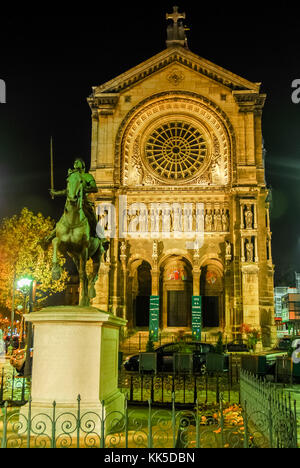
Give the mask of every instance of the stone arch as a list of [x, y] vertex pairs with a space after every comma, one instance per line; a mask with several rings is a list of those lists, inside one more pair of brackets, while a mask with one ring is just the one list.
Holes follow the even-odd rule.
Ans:
[[[145, 129], [149, 123], [159, 116], [160, 111], [166, 112], [172, 101], [174, 108], [171, 112], [177, 112], [180, 107], [186, 114], [197, 118], [214, 130], [216, 136], [216, 146], [214, 151], [218, 153], [221, 146], [221, 153], [226, 153], [226, 170], [228, 173], [228, 184], [232, 181], [235, 168], [236, 158], [236, 145], [234, 129], [228, 117], [221, 108], [211, 101], [203, 96], [191, 92], [183, 91], [171, 91], [153, 95], [142, 101], [129, 112], [121, 124], [117, 135], [115, 147], [115, 183], [119, 183], [123, 184], [126, 180], [128, 168], [128, 159], [132, 153], [137, 152], [137, 145], [134, 150], [134, 143], [141, 131]], [[131, 139], [132, 148], [129, 149], [127, 141]], [[201, 181], [196, 179], [190, 183], [199, 183], [201, 186]], [[151, 180], [149, 184], [158, 182]]]
[[202, 297], [202, 306], [203, 328], [224, 328], [225, 324], [225, 299], [224, 268], [222, 262], [212, 256], [210, 259], [208, 255], [206, 258], [202, 259], [201, 265], [200, 288], [200, 294]]
[[128, 315], [129, 321], [133, 327], [142, 328], [149, 326], [149, 309], [152, 284], [152, 266], [148, 261], [138, 256], [133, 257], [135, 258], [131, 258], [128, 264], [129, 275], [128, 294], [127, 302], [128, 304]]
[[191, 328], [191, 303], [193, 283], [193, 269], [191, 260], [175, 251], [166, 253], [159, 263], [160, 277], [161, 316], [161, 325], [163, 329], [170, 328]]

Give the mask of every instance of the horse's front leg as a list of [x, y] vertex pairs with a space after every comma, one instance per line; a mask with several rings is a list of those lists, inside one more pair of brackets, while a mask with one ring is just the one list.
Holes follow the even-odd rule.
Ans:
[[54, 281], [58, 281], [61, 277], [61, 268], [58, 261], [58, 253], [60, 242], [58, 238], [57, 237], [52, 241], [53, 249], [53, 256], [52, 265], [53, 263], [52, 272], [52, 277]]
[[87, 274], [86, 269], [88, 258], [88, 249], [84, 249], [80, 258], [79, 274], [81, 287], [81, 295], [80, 306], [83, 307], [87, 307], [91, 304], [90, 303], [88, 292], [88, 278]]

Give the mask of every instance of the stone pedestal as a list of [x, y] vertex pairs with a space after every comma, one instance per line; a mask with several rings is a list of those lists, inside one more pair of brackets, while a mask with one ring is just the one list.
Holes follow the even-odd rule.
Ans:
[[[51, 421], [53, 417], [53, 404], [55, 400], [56, 434], [61, 433], [69, 420], [73, 424], [78, 415], [78, 398], [80, 394], [80, 415], [89, 412], [88, 420], [92, 421], [95, 433], [100, 434], [101, 430], [102, 403], [104, 401], [105, 416], [114, 411], [123, 413], [124, 407], [124, 397], [118, 389], [118, 369], [119, 329], [127, 323], [123, 320], [92, 307], [86, 308], [68, 306], [63, 307], [51, 307], [25, 316], [26, 321], [32, 323], [34, 327], [34, 348], [33, 357], [31, 419], [37, 425], [42, 419], [45, 426], [43, 434], [53, 434], [53, 427]], [[21, 410], [21, 415], [28, 417], [29, 404]]]

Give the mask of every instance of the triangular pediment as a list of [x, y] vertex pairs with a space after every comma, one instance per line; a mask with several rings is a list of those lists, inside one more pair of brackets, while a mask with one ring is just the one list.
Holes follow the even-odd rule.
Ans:
[[261, 83], [254, 83], [247, 80], [195, 54], [189, 50], [182, 47], [170, 47], [160, 53], [129, 70], [115, 78], [97, 87], [92, 88], [94, 97], [105, 94], [112, 94], [124, 92], [128, 88], [134, 85], [169, 66], [172, 64], [180, 64], [189, 68], [200, 75], [208, 78], [234, 91], [240, 91], [247, 90], [259, 93]]

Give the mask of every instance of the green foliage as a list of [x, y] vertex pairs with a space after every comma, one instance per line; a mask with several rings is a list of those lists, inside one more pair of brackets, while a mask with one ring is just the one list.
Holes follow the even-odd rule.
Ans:
[[[54, 222], [49, 218], [45, 218], [40, 212], [36, 215], [25, 207], [21, 213], [10, 218], [4, 219], [0, 226], [0, 306], [4, 307], [11, 308], [13, 280], [17, 280], [25, 276], [31, 277], [37, 282], [36, 299], [37, 303], [41, 305], [44, 300], [55, 293], [60, 292], [64, 290], [68, 277], [67, 272], [63, 271], [61, 279], [57, 281], [52, 281], [52, 257], [53, 253], [52, 246], [45, 252], [40, 245], [40, 241], [44, 239], [52, 230], [54, 226]], [[20, 294], [16, 294], [16, 307], [22, 302], [22, 298]], [[65, 264], [65, 259], [60, 255], [59, 260], [61, 266]]]

